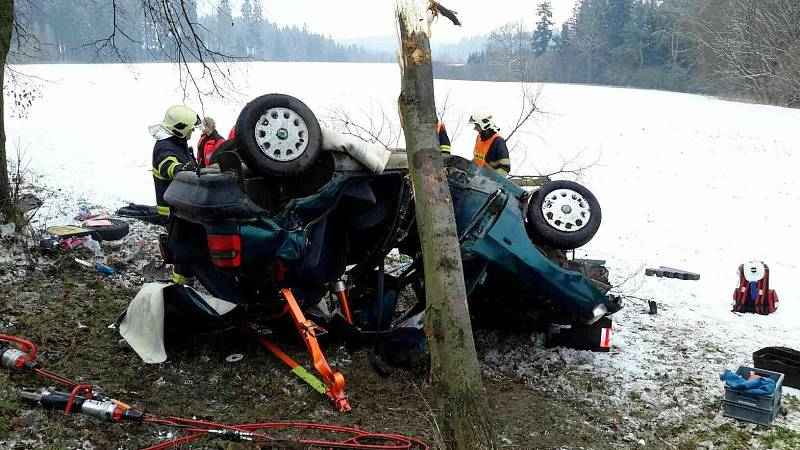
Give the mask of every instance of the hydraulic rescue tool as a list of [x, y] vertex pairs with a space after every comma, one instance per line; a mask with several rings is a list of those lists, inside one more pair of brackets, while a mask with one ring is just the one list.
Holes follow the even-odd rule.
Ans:
[[[82, 413], [110, 422], [133, 421], [171, 427], [182, 430], [185, 434], [177, 438], [150, 446], [144, 450], [159, 450], [174, 447], [206, 436], [231, 441], [249, 441], [267, 443], [279, 447], [325, 448], [386, 450], [415, 449], [428, 450], [428, 445], [421, 441], [394, 434], [370, 433], [359, 429], [329, 425], [297, 422], [270, 422], [233, 425], [176, 417], [163, 418], [134, 408], [120, 401], [99, 393], [89, 385], [81, 384], [60, 375], [44, 370], [35, 360], [37, 352], [34, 344], [29, 341], [12, 336], [0, 335], [0, 366], [14, 372], [32, 372], [69, 387], [72, 392], [64, 392], [53, 389], [46, 389], [39, 392], [20, 391], [20, 398], [37, 403], [45, 409], [63, 410], [65, 416], [74, 413]], [[315, 366], [326, 377], [327, 393], [342, 410], [349, 405], [342, 391], [343, 380], [338, 372], [331, 371], [323, 357], [315, 359]], [[338, 439], [308, 438], [296, 438], [296, 431], [313, 431], [315, 436], [325, 433], [333, 436], [338, 435]], [[265, 434], [269, 430], [290, 430], [291, 439]], [[306, 343], [314, 353], [319, 353], [311, 328]], [[300, 315], [295, 319], [303, 328], [310, 327], [305, 319]], [[295, 306], [290, 292], [285, 292], [290, 309]], [[317, 389], [322, 391], [324, 385], [317, 380]]]
[[102, 400], [95, 397], [91, 398], [53, 390], [44, 390], [38, 393], [23, 391], [19, 393], [20, 398], [41, 404], [44, 409], [68, 411], [72, 413], [83, 413], [107, 421], [118, 422], [123, 420], [128, 421], [142, 422], [145, 416], [144, 412], [136, 411], [125, 407], [122, 403], [100, 396]]

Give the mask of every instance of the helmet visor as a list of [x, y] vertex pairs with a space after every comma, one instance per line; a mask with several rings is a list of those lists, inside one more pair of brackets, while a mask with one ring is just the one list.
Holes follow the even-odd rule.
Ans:
[[484, 129], [491, 125], [492, 117], [491, 115], [486, 116], [480, 115], [474, 115], [470, 117], [468, 122], [470, 125], [477, 124], [483, 129]]
[[[173, 127], [177, 130], [178, 130], [182, 131], [188, 127], [190, 125], [184, 122], [179, 122], [173, 125]], [[192, 129], [196, 129], [202, 127], [202, 122], [199, 116], [197, 116], [196, 119], [195, 123], [191, 126]]]

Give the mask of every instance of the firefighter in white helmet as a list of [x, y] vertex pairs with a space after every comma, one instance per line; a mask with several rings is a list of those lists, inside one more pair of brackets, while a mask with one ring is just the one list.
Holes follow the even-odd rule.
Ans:
[[491, 168], [503, 176], [508, 176], [511, 169], [509, 154], [506, 144], [505, 139], [499, 135], [499, 128], [495, 123], [491, 114], [483, 112], [476, 112], [470, 118], [469, 123], [474, 125], [474, 128], [478, 133], [475, 144], [473, 162], [479, 166]]

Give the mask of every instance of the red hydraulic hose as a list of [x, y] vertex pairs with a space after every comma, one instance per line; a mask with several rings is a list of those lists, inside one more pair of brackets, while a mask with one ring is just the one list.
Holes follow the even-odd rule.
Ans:
[[[203, 436], [217, 434], [221, 430], [228, 430], [241, 433], [246, 437], [255, 441], [306, 445], [311, 448], [380, 450], [409, 450], [413, 449], [428, 450], [428, 445], [422, 441], [404, 436], [392, 434], [371, 433], [355, 428], [341, 426], [296, 422], [280, 422], [250, 423], [231, 426], [212, 422], [174, 417], [160, 418], [150, 415], [142, 420], [147, 423], [178, 428], [184, 430], [187, 434], [178, 438], [151, 446], [144, 450], [162, 450], [195, 440]], [[291, 429], [312, 430], [347, 435], [346, 439], [339, 441], [311, 439], [287, 440], [257, 432], [270, 429]], [[92, 386], [84, 385], [34, 366], [31, 370], [35, 373], [73, 388], [65, 410], [65, 415], [69, 414], [76, 396], [83, 391], [87, 392], [86, 399], [93, 398]], [[22, 351], [26, 353], [28, 360], [32, 362], [36, 355], [36, 348], [33, 343], [13, 336], [0, 335], [0, 341], [12, 342], [20, 345]], [[371, 444], [361, 443], [366, 440], [382, 441], [382, 444]], [[122, 404], [112, 399], [117, 405]]]
[[39, 368], [34, 368], [33, 371], [38, 374], [42, 376], [55, 381], [66, 385], [72, 387], [78, 386], [78, 383], [58, 375]]
[[[429, 450], [427, 444], [419, 440], [399, 435], [391, 434], [370, 433], [359, 429], [340, 426], [295, 422], [284, 422], [252, 423], [230, 426], [207, 422], [176, 418], [169, 418], [177, 423], [189, 423], [222, 429], [232, 429], [251, 432], [262, 429], [284, 429], [289, 428], [322, 431], [351, 435], [348, 439], [340, 441], [334, 441], [315, 439], [305, 439], [286, 441], [270, 436], [253, 433], [253, 438], [263, 440], [291, 443], [305, 445], [315, 448], [361, 449], [366, 450], [408, 450], [412, 449]], [[206, 434], [208, 430], [191, 430], [193, 434], [170, 441], [157, 444], [144, 450], [160, 450], [173, 447], [199, 438]], [[384, 441], [384, 444], [368, 444], [359, 442], [367, 439]]]
[[176, 446], [184, 443], [192, 441], [202, 436], [199, 432], [194, 434], [191, 434], [169, 441], [158, 444], [148, 447], [143, 450], [161, 450]]

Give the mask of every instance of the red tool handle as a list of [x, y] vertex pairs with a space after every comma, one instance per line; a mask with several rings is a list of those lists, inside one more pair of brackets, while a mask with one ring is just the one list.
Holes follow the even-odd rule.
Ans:
[[11, 336], [4, 335], [0, 335], [0, 340], [8, 342], [12, 342], [20, 345], [20, 349], [27, 354], [30, 361], [34, 360], [37, 353], [35, 345], [29, 341], [15, 337]]
[[70, 414], [72, 406], [76, 396], [83, 391], [87, 391], [86, 399], [91, 399], [93, 396], [93, 391], [91, 386], [87, 385], [77, 385], [72, 391], [67, 402], [64, 412], [64, 416], [68, 416]]

